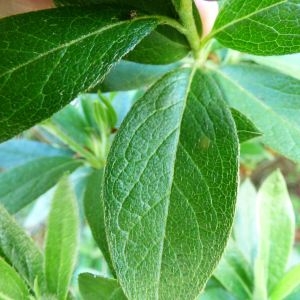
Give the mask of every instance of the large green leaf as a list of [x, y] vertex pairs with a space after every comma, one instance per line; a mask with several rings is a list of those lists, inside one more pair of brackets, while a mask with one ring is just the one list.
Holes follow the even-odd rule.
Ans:
[[221, 43], [227, 47], [241, 51], [259, 55], [275, 55], [295, 53], [300, 52], [300, 5], [299, 0], [253, 0], [249, 1], [239, 0], [227, 0], [223, 5], [217, 19], [211, 35], [216, 37]]
[[103, 169], [92, 171], [87, 180], [86, 189], [84, 195], [84, 207], [85, 215], [90, 226], [93, 237], [104, 256], [112, 272], [114, 272], [112, 265], [108, 246], [107, 241], [105, 229], [104, 214], [104, 207], [102, 194], [103, 174]]
[[56, 184], [60, 177], [66, 172], [72, 172], [83, 163], [70, 157], [50, 157], [48, 158], [40, 158], [9, 170], [0, 174], [0, 203], [11, 213], [15, 213], [36, 199]]
[[81, 273], [78, 278], [80, 293], [84, 300], [125, 300], [127, 299], [118, 283], [115, 279], [101, 277], [88, 273]]
[[35, 284], [35, 280], [37, 279], [40, 288], [43, 292], [45, 289], [44, 282], [43, 261], [43, 257], [39, 249], [35, 246], [33, 242], [17, 224], [15, 221], [4, 208], [0, 204], [0, 247], [1, 251], [18, 272], [24, 280], [26, 280], [27, 284], [33, 289]]
[[5, 18], [0, 21], [0, 141], [8, 138], [50, 116], [65, 105], [76, 96], [79, 92], [88, 91], [98, 84], [114, 63], [127, 53], [148, 34], [155, 28], [159, 21], [157, 17], [137, 17], [132, 21], [127, 11], [99, 8], [66, 7], [41, 11]]
[[271, 300], [279, 300], [284, 299], [290, 294], [299, 286], [300, 286], [300, 265], [297, 265], [287, 272], [274, 289], [271, 294], [270, 297]]
[[266, 299], [266, 295], [268, 295], [283, 277], [292, 248], [294, 238], [295, 224], [293, 208], [288, 193], [284, 179], [280, 172], [276, 171], [267, 178], [259, 190], [257, 199], [258, 219], [258, 247], [254, 267], [255, 288], [254, 295], [255, 299]]
[[138, 9], [145, 12], [171, 16], [176, 16], [174, 8], [172, 4], [172, 0], [150, 0], [152, 1], [146, 0], [53, 0], [58, 5], [84, 6], [96, 4], [106, 4], [113, 5], [118, 7], [122, 7], [134, 9]]
[[234, 123], [230, 111], [225, 107], [218, 87], [210, 77], [198, 70], [180, 69], [166, 75], [151, 88], [134, 106], [123, 123], [115, 139], [109, 155], [105, 176], [104, 191], [108, 240], [114, 265], [123, 290], [130, 299], [194, 299], [200, 292], [218, 261], [225, 247], [233, 219], [237, 184], [237, 170], [238, 140]]
[[17, 272], [0, 257], [0, 275], [1, 273], [0, 280], [0, 299], [7, 300], [23, 299], [25, 300], [29, 299], [29, 292], [25, 284]]
[[45, 272], [48, 291], [58, 299], [62, 300], [67, 298], [69, 285], [75, 264], [77, 253], [79, 219], [75, 194], [71, 187], [67, 177], [63, 177], [59, 183], [56, 190], [52, 201], [52, 205], [49, 217], [47, 231], [45, 249]]
[[299, 116], [300, 106], [300, 81], [292, 77], [287, 76], [265, 67], [247, 64], [235, 65], [227, 66], [215, 71], [216, 77], [223, 91], [224, 96], [231, 106], [243, 113], [256, 125], [259, 131], [263, 132], [262, 141], [279, 152], [295, 160], [300, 161], [300, 120]]

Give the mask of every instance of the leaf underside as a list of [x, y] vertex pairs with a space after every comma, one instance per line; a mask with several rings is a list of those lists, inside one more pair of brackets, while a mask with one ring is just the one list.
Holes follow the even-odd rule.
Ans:
[[0, 141], [7, 139], [28, 128], [40, 121], [49, 117], [77, 96], [79, 92], [88, 91], [98, 84], [114, 63], [127, 53], [157, 26], [158, 19], [153, 17], [130, 20], [129, 12], [98, 7], [85, 8], [81, 7], [65, 7], [55, 9], [29, 13], [6, 18], [0, 20]]
[[224, 250], [233, 218], [237, 184], [237, 169], [238, 141], [234, 122], [230, 113], [222, 101], [222, 96], [216, 84], [208, 75], [189, 69], [181, 69], [168, 74], [151, 88], [141, 100], [137, 102], [123, 123], [116, 137], [109, 155], [105, 178], [104, 190], [108, 241], [116, 271], [122, 287], [129, 299], [193, 299], [199, 294]]

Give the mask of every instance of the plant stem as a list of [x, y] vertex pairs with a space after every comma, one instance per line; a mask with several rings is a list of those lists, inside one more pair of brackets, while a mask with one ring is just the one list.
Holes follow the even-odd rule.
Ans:
[[179, 6], [174, 3], [178, 13], [183, 25], [186, 30], [185, 34], [188, 41], [192, 49], [193, 53], [194, 56], [196, 60], [199, 58], [200, 52], [199, 54], [200, 44], [200, 37], [199, 37], [197, 28], [194, 20], [193, 11], [193, 1], [191, 0], [181, 0]]

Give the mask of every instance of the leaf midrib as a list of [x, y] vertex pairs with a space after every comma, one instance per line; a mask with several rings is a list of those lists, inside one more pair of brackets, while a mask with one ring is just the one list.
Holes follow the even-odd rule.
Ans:
[[[166, 216], [164, 220], [163, 229], [163, 238], [162, 240], [160, 252], [158, 264], [158, 268], [159, 272], [158, 271], [157, 286], [157, 290], [156, 299], [158, 300], [159, 298], [160, 288], [160, 284], [162, 261], [165, 241], [166, 239], [166, 229], [169, 211], [170, 200], [173, 186], [175, 169], [177, 157], [180, 141], [181, 126], [179, 126], [178, 129], [178, 134], [176, 144], [176, 150], [173, 157], [172, 166], [173, 166], [171, 171], [169, 191], [167, 197], [166, 196], [167, 202], [167, 204], [165, 209], [166, 211]], [[188, 95], [190, 90], [194, 75], [196, 71], [196, 67], [194, 67], [191, 71], [189, 75], [189, 79], [184, 99], [184, 103], [179, 120], [179, 124], [182, 124], [182, 122], [185, 110], [187, 103]]]
[[[144, 17], [140, 17], [142, 18], [136, 18], [133, 20], [129, 20], [119, 22], [102, 27], [99, 29], [90, 33], [83, 35], [76, 39], [70, 41], [66, 43], [62, 44], [31, 59], [22, 64], [19, 65], [1, 74], [0, 73], [0, 78], [1, 78], [16, 71], [33, 63], [51, 54], [61, 50], [69, 47], [84, 40], [93, 36], [98, 35], [104, 32], [113, 28], [127, 23], [128, 25], [134, 23], [132, 22], [138, 21], [142, 19], [147, 19]], [[153, 20], [156, 18], [150, 18], [149, 16], [148, 20], [153, 19]]]
[[246, 94], [257, 103], [265, 109], [270, 113], [277, 118], [279, 118], [283, 123], [287, 124], [287, 126], [292, 128], [300, 133], [300, 128], [293, 126], [294, 124], [288, 121], [290, 120], [288, 119], [283, 116], [276, 113], [272, 108], [261, 101], [250, 91], [246, 89], [236, 81], [232, 78], [228, 76], [220, 70], [216, 70], [214, 71], [227, 80], [231, 82], [240, 90], [244, 93]]
[[249, 19], [249, 18], [266, 10], [270, 9], [288, 2], [288, 0], [284, 0], [282, 1], [277, 3], [263, 8], [259, 10], [257, 10], [251, 13], [240, 18], [234, 20], [212, 31], [207, 38], [208, 39], [210, 39], [216, 35], [220, 32], [226, 30], [226, 28], [230, 27], [244, 20]]

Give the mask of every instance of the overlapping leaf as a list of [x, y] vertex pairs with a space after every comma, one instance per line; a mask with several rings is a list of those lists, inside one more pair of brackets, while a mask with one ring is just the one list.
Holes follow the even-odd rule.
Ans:
[[212, 36], [214, 36], [225, 46], [233, 49], [258, 55], [280, 55], [300, 52], [300, 4], [299, 0], [253, 0], [249, 1], [239, 0], [227, 0], [223, 5], [212, 32]]
[[233, 218], [237, 183], [237, 169], [238, 141], [232, 116], [222, 101], [222, 95], [213, 80], [199, 71], [188, 69], [181, 69], [168, 74], [151, 88], [141, 100], [137, 102], [123, 123], [116, 137], [109, 156], [104, 187], [108, 240], [114, 265], [123, 290], [130, 299], [193, 299], [199, 294], [224, 250]]
[[262, 141], [279, 152], [295, 160], [300, 160], [300, 120], [299, 116], [300, 102], [300, 82], [296, 79], [279, 73], [271, 69], [265, 67], [245, 64], [224, 67], [215, 71], [216, 77], [223, 91], [225, 97], [230, 105], [244, 114], [256, 125], [259, 131], [263, 133]]
[[80, 92], [86, 91], [97, 85], [113, 64], [132, 49], [137, 43], [154, 29], [158, 23], [158, 18], [136, 18], [132, 21], [128, 12], [120, 10], [70, 7], [65, 7], [20, 15], [0, 20], [0, 141], [8, 138], [50, 116], [69, 102]]

